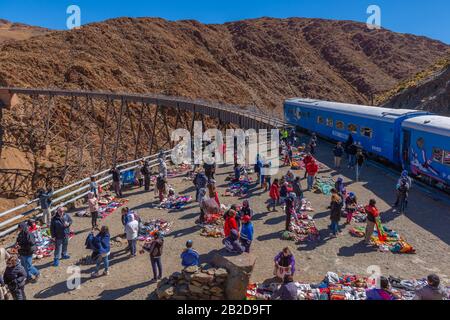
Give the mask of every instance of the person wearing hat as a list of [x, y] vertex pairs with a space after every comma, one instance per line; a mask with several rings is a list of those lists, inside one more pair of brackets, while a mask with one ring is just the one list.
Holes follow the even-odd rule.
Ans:
[[295, 213], [295, 208], [296, 194], [294, 193], [290, 193], [288, 197], [286, 199], [285, 204], [286, 224], [285, 231], [290, 231], [290, 225], [293, 213], [294, 215]]
[[395, 300], [394, 296], [390, 290], [390, 285], [389, 280], [385, 277], [381, 276], [379, 280], [380, 280], [380, 289], [376, 288], [372, 289], [366, 291], [366, 300]]
[[444, 291], [440, 285], [440, 278], [436, 274], [432, 274], [427, 277], [427, 285], [424, 287], [418, 290], [416, 290], [414, 300], [443, 300], [445, 296]]
[[149, 253], [152, 267], [153, 275], [153, 281], [157, 281], [157, 280], [162, 278], [162, 268], [161, 259], [163, 252], [164, 239], [159, 231], [154, 236], [154, 240], [144, 245], [143, 249]]
[[70, 257], [67, 252], [70, 233], [70, 227], [73, 221], [70, 216], [66, 213], [64, 208], [60, 207], [57, 211], [56, 215], [52, 218], [50, 228], [51, 236], [55, 243], [54, 260], [53, 266], [58, 268], [60, 259], [66, 260], [71, 258]]
[[7, 261], [7, 266], [3, 275], [3, 280], [6, 286], [8, 287], [9, 291], [12, 295], [14, 300], [26, 300], [25, 292], [24, 290], [26, 283], [27, 277], [27, 273], [17, 257], [12, 255]]
[[20, 262], [26, 271], [27, 275], [27, 281], [37, 281], [40, 275], [39, 270], [33, 266], [33, 255], [36, 250], [36, 242], [35, 238], [29, 230], [28, 225], [25, 221], [19, 224], [19, 233], [16, 242], [19, 248], [18, 251]]
[[240, 237], [241, 242], [245, 249], [245, 252], [249, 253], [250, 251], [250, 247], [253, 240], [254, 232], [253, 224], [251, 220], [251, 216], [247, 215], [244, 215], [241, 219], [242, 224], [241, 228]]
[[197, 251], [193, 249], [193, 242], [194, 241], [190, 240], [186, 242], [186, 249], [182, 252], [181, 257], [182, 261], [181, 263], [184, 268], [186, 268], [192, 266], [198, 266], [199, 264], [199, 255]]

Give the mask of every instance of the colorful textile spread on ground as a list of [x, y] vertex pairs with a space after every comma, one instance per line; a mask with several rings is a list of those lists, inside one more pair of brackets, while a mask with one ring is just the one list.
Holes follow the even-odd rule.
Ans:
[[300, 212], [296, 213], [291, 219], [290, 232], [285, 231], [282, 235], [282, 239], [285, 240], [301, 242], [312, 241], [316, 241], [320, 240], [320, 235], [315, 223], [312, 217], [305, 213], [315, 211], [312, 207], [310, 202], [306, 199], [302, 199], [302, 202], [300, 206]]
[[191, 196], [172, 196], [174, 197], [169, 197], [162, 202], [156, 207], [159, 209], [174, 209], [178, 210], [183, 208], [184, 207], [193, 200]]
[[239, 182], [231, 180], [229, 188], [226, 189], [224, 196], [242, 197], [247, 195], [249, 188], [250, 184], [252, 181], [251, 177], [247, 179], [247, 178], [243, 176], [243, 177], [240, 178]]
[[[364, 206], [359, 205], [356, 210], [352, 217], [352, 222], [362, 223], [367, 221], [367, 215], [365, 211]], [[347, 217], [347, 212], [345, 209], [343, 212], [344, 217]]]
[[320, 177], [316, 177], [315, 182], [313, 186], [313, 190], [311, 191], [321, 193], [325, 195], [331, 195], [331, 191], [335, 186], [335, 182], [332, 177], [326, 177], [322, 176]]
[[[52, 255], [55, 249], [55, 245], [51, 237], [50, 228], [45, 226], [44, 227], [36, 226], [36, 229], [30, 231], [33, 235], [36, 241], [36, 250], [33, 255], [33, 259], [42, 259], [48, 257]], [[14, 247], [7, 251], [11, 254], [17, 254], [18, 250], [18, 247]], [[69, 236], [69, 239], [72, 239], [74, 237], [74, 233], [72, 231]]]
[[163, 236], [167, 235], [170, 231], [170, 229], [173, 223], [162, 219], [155, 219], [148, 222], [143, 223], [140, 227], [138, 240], [141, 241], [150, 241], [154, 239], [154, 235], [158, 232]]
[[219, 213], [217, 214], [206, 214], [205, 217], [205, 223], [202, 225], [201, 236], [207, 237], [211, 237], [215, 238], [224, 237], [223, 225], [224, 225], [223, 213]]
[[[400, 236], [397, 232], [390, 229], [385, 226], [382, 226], [385, 237], [385, 241], [380, 240], [379, 234], [377, 230], [374, 231], [371, 241], [378, 247], [380, 251], [385, 252], [390, 251], [393, 253], [408, 253], [410, 254], [415, 253], [415, 249]], [[350, 234], [356, 237], [361, 238], [365, 236], [365, 226], [355, 226], [349, 230]]]
[[189, 164], [180, 164], [180, 165], [172, 167], [168, 170], [168, 178], [176, 178], [185, 175], [190, 171], [192, 171], [192, 166]]
[[117, 210], [117, 208], [124, 206], [130, 200], [126, 199], [123, 199], [115, 198], [111, 196], [103, 196], [101, 200], [99, 202], [99, 216], [102, 220], [106, 218]]
[[[339, 276], [333, 272], [328, 272], [324, 280], [319, 284], [309, 284], [296, 282], [297, 292], [297, 296], [299, 300], [366, 300], [366, 290], [373, 288], [373, 286], [368, 278], [354, 275], [347, 275]], [[397, 300], [413, 300], [416, 291], [426, 285], [426, 279], [412, 280], [403, 280], [399, 278], [388, 277], [392, 288], [391, 291]], [[262, 284], [249, 284], [246, 295], [246, 300], [271, 300], [272, 296], [279, 288], [282, 285], [278, 283]], [[446, 288], [447, 300], [450, 294], [450, 288]]]

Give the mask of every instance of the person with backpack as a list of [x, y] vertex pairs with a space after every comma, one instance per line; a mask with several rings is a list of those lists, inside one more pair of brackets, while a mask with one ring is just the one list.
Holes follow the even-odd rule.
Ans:
[[314, 158], [307, 164], [306, 168], [307, 176], [307, 190], [310, 191], [311, 191], [314, 184], [315, 177], [319, 170], [319, 167]]
[[408, 183], [406, 179], [404, 179], [400, 181], [400, 184], [397, 189], [398, 195], [399, 207], [398, 212], [399, 214], [403, 214], [405, 213], [407, 201], [408, 201], [409, 187]]
[[105, 276], [109, 275], [109, 268], [110, 244], [110, 237], [109, 228], [103, 225], [100, 231], [93, 239], [92, 243], [94, 254], [96, 265], [95, 271], [92, 275], [92, 277], [99, 277], [100, 268], [102, 261], [104, 266], [104, 271], [103, 275]]
[[52, 219], [50, 227], [51, 236], [55, 243], [54, 261], [53, 266], [58, 268], [60, 259], [66, 260], [71, 258], [70, 257], [67, 252], [70, 233], [70, 227], [73, 221], [70, 216], [66, 213], [64, 208], [61, 207], [57, 209], [56, 215]]
[[[412, 186], [412, 180], [409, 176], [408, 171], [404, 170], [401, 174], [400, 178], [398, 180], [396, 187], [397, 194], [396, 197], [396, 201], [394, 205], [394, 207], [397, 207], [399, 204], [399, 197], [398, 188], [403, 180], [405, 181], [407, 186], [408, 190], [410, 190]], [[407, 206], [407, 201], [406, 204]]]
[[164, 240], [161, 234], [157, 232], [154, 237], [154, 240], [144, 245], [143, 249], [149, 253], [153, 274], [153, 281], [157, 281], [157, 280], [162, 278], [162, 266], [161, 259], [163, 252]]
[[344, 149], [341, 142], [338, 142], [336, 146], [335, 146], [333, 150], [334, 160], [334, 165], [336, 169], [340, 169], [341, 165], [342, 158], [344, 154]]
[[197, 251], [193, 249], [193, 242], [192, 240], [188, 240], [186, 244], [186, 248], [181, 254], [181, 263], [184, 268], [185, 268], [193, 266], [198, 266], [199, 264], [199, 255]]
[[21, 264], [19, 260], [16, 256], [11, 256], [7, 261], [7, 266], [3, 275], [3, 280], [5, 284], [8, 288], [14, 300], [26, 300], [26, 297], [24, 289], [27, 281], [27, 273], [25, 269]]
[[40, 273], [38, 269], [33, 265], [33, 255], [36, 250], [36, 242], [35, 238], [29, 230], [28, 224], [25, 222], [20, 223], [18, 228], [19, 232], [16, 243], [18, 247], [18, 253], [20, 261], [26, 272], [27, 276], [27, 281], [36, 281], [40, 278]]
[[51, 212], [50, 208], [52, 203], [51, 198], [52, 197], [54, 192], [53, 188], [49, 188], [46, 192], [44, 189], [40, 189], [38, 193], [39, 202], [43, 215], [43, 223], [48, 226], [51, 220]]

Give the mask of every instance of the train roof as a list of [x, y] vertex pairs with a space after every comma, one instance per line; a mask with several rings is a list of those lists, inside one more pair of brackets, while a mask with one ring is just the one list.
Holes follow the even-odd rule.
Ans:
[[433, 133], [444, 136], [450, 137], [450, 117], [439, 116], [435, 115], [423, 115], [425, 116], [420, 116], [408, 119], [403, 122], [402, 127], [412, 129]]
[[330, 111], [351, 115], [381, 119], [385, 119], [387, 121], [393, 122], [400, 117], [411, 114], [422, 114], [425, 112], [416, 110], [408, 109], [394, 109], [371, 106], [342, 103], [310, 99], [298, 98], [293, 98], [285, 101], [285, 103], [288, 103], [292, 105], [305, 106], [305, 105], [313, 107], [315, 109]]

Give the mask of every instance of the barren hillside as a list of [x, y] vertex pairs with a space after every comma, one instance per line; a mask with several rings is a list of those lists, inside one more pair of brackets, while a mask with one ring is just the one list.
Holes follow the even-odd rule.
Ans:
[[0, 19], [0, 44], [6, 41], [13, 40], [23, 40], [28, 39], [34, 36], [41, 35], [45, 33], [49, 32], [49, 30], [44, 28], [36, 27], [18, 23], [13, 23], [3, 19]]

